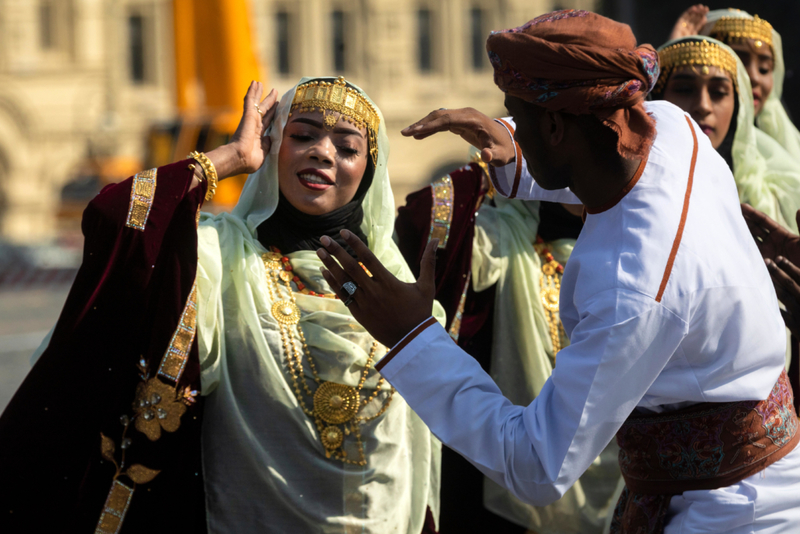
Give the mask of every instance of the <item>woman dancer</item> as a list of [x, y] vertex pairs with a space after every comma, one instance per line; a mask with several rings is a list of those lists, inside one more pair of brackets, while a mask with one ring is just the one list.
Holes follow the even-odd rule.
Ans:
[[[242, 122], [230, 145], [143, 173], [103, 191], [90, 205], [84, 218], [86, 259], [50, 342], [0, 420], [0, 474], [15, 494], [3, 498], [13, 512], [0, 519], [0, 530], [17, 533], [38, 511], [39, 530], [58, 531], [64, 524], [99, 532], [269, 532], [431, 532], [438, 512], [439, 445], [421, 421], [373, 368], [385, 349], [357, 324], [343, 302], [334, 298], [319, 272], [318, 237], [345, 228], [360, 235], [397, 275], [410, 280], [410, 273], [391, 238], [394, 208], [387, 169], [388, 145], [383, 117], [364, 92], [340, 78], [304, 79], [277, 104], [274, 92], [261, 102], [261, 84], [252, 84], [246, 96]], [[234, 212], [212, 216], [199, 213], [203, 198], [211, 198], [218, 178], [259, 170], [249, 178]], [[40, 486], [49, 489], [47, 503], [33, 497]], [[55, 449], [47, 436], [70, 436]], [[261, 137], [274, 115], [268, 137]]]
[[726, 45], [709, 37], [691, 36], [670, 41], [660, 48], [661, 74], [652, 95], [656, 99], [665, 99], [687, 111], [709, 137], [714, 146], [733, 170], [741, 200], [766, 213], [789, 229], [796, 231], [795, 213], [800, 206], [800, 172], [789, 155], [776, 141], [754, 125], [754, 106], [747, 72], [736, 54]]
[[708, 7], [699, 4], [689, 8], [677, 21], [671, 39], [697, 34], [711, 36], [730, 46], [742, 61], [749, 77], [753, 94], [755, 120], [757, 127], [776, 140], [796, 162], [800, 165], [800, 133], [789, 117], [782, 103], [783, 84], [785, 79], [785, 67], [781, 35], [765, 20], [741, 10], [732, 8], [709, 11]]

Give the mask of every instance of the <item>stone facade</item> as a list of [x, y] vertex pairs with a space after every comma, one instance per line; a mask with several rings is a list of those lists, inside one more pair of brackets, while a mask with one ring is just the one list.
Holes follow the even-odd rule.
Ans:
[[[0, 238], [13, 242], [35, 243], [53, 239], [57, 234], [62, 187], [85, 171], [87, 161], [113, 157], [123, 161], [143, 161], [145, 154], [145, 133], [153, 123], [175, 119], [172, 0], [0, 0]], [[594, 0], [556, 2], [546, 0], [364, 0], [250, 0], [255, 44], [271, 85], [284, 92], [303, 75], [341, 74], [365, 89], [383, 110], [390, 133], [391, 151], [390, 163], [397, 204], [402, 204], [405, 195], [468, 159], [468, 146], [453, 135], [440, 135], [421, 142], [403, 138], [398, 131], [436, 108], [472, 106], [490, 115], [503, 114], [502, 95], [493, 84], [490, 68], [474, 35], [517, 25], [558, 5], [591, 9]]]

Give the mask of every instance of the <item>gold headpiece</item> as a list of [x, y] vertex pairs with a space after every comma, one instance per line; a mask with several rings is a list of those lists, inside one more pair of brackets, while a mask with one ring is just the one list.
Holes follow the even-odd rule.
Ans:
[[722, 17], [716, 22], [710, 32], [710, 36], [727, 43], [732, 40], [745, 39], [753, 39], [756, 47], [759, 48], [765, 43], [772, 48], [773, 43], [772, 28], [771, 24], [755, 15], [753, 19], [742, 18], [738, 17]]
[[[377, 135], [380, 123], [380, 117], [376, 108], [356, 90], [347, 87], [345, 77], [338, 77], [334, 83], [315, 81], [304, 84], [297, 87], [289, 114], [297, 108], [300, 112], [318, 111], [324, 114], [324, 126], [328, 129], [332, 130], [340, 118], [352, 123], [359, 128], [366, 127], [368, 134], [369, 148], [373, 163], [377, 165], [378, 148], [377, 143]], [[337, 112], [341, 115], [337, 117], [327, 112]]]
[[726, 50], [717, 44], [702, 39], [702, 41], [686, 41], [673, 44], [659, 51], [659, 56], [661, 71], [659, 78], [654, 89], [655, 93], [663, 91], [664, 85], [675, 68], [686, 66], [702, 66], [704, 75], [708, 73], [707, 67], [712, 66], [720, 68], [730, 75], [735, 86], [737, 86], [737, 66], [736, 59]]

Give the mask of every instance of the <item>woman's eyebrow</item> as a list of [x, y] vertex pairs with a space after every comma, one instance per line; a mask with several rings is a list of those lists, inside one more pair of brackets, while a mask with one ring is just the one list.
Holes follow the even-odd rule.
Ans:
[[[304, 123], [319, 129], [323, 129], [323, 125], [321, 122], [305, 117], [298, 117], [289, 122], [297, 122]], [[335, 133], [351, 135], [357, 135], [363, 138], [363, 136], [360, 131], [350, 128], [338, 126], [332, 131]]]

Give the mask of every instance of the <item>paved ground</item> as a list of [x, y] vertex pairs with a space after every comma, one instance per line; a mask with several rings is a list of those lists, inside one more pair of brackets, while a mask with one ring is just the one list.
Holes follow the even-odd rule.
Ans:
[[62, 284], [11, 290], [0, 289], [0, 413], [4, 409], [27, 374], [30, 367], [30, 356], [57, 320], [68, 292], [69, 286]]

